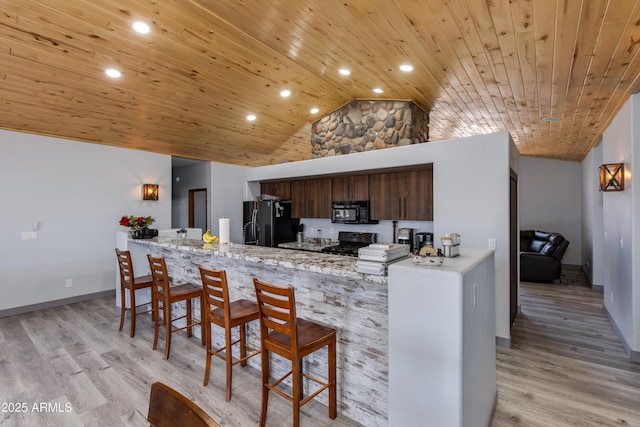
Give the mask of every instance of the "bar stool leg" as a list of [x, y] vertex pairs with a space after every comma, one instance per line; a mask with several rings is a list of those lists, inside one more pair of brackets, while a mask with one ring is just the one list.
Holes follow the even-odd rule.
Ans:
[[[192, 303], [191, 299], [187, 299], [186, 302], [186, 319], [187, 325], [191, 325], [192, 323]], [[193, 335], [192, 326], [188, 326], [187, 329], [187, 336], [190, 337]]]
[[209, 381], [211, 365], [212, 355], [210, 351], [212, 347], [212, 328], [210, 325], [207, 327], [202, 329], [206, 335], [206, 361], [205, 376], [203, 386], [207, 386]]
[[302, 400], [303, 390], [302, 362], [302, 360], [295, 357], [292, 361], [292, 381], [293, 415], [293, 427], [299, 427], [300, 409], [300, 401]]
[[205, 340], [205, 336], [204, 332], [207, 328], [205, 324], [206, 323], [205, 318], [205, 303], [206, 299], [204, 293], [199, 297], [200, 317], [200, 321], [201, 341], [201, 345], [205, 345], [206, 344]]
[[158, 301], [154, 299], [153, 305], [154, 303], [153, 315], [152, 315], [154, 323], [154, 339], [152, 349], [156, 351], [158, 341], [160, 324], [159, 326], [159, 315], [160, 317], [159, 310], [160, 310]]
[[[239, 326], [240, 339], [240, 354], [241, 360], [245, 358], [247, 353], [246, 348], [246, 324], [243, 324]], [[246, 360], [242, 360], [240, 364], [244, 367], [247, 363]]]
[[172, 318], [172, 314], [171, 303], [166, 307], [164, 309], [164, 314], [165, 332], [166, 338], [164, 360], [168, 360], [170, 352], [171, 340], [172, 332], [171, 334], [172, 324], [171, 320]]
[[122, 285], [121, 290], [121, 313], [120, 320], [119, 331], [123, 331], [124, 320], [126, 312], [126, 296], [124, 287]]
[[136, 319], [136, 311], [135, 290], [131, 288], [130, 293], [131, 310], [130, 321], [131, 322], [130, 329], [130, 337], [134, 337], [135, 333]]
[[269, 382], [270, 371], [269, 356], [269, 352], [262, 347], [261, 359], [262, 373], [262, 400], [260, 420], [260, 427], [264, 427], [266, 422], [268, 403], [269, 389], [267, 386]]

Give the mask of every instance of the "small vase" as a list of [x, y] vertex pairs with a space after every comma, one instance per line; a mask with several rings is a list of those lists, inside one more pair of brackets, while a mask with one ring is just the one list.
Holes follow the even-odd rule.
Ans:
[[140, 239], [141, 237], [141, 230], [139, 229], [132, 229], [129, 231], [129, 235], [131, 239]]

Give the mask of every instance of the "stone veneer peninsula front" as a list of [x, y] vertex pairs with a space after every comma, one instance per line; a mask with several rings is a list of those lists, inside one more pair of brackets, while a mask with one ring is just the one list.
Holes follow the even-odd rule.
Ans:
[[[329, 325], [337, 329], [337, 369], [338, 411], [343, 415], [369, 427], [388, 425], [388, 290], [386, 277], [367, 275], [355, 272], [356, 258], [310, 252], [235, 244], [225, 246], [188, 239], [155, 238], [148, 240], [129, 240], [125, 243], [132, 254], [137, 274], [142, 274], [147, 253], [165, 257], [170, 276], [178, 282], [185, 281], [200, 283], [198, 264], [209, 268], [226, 270], [231, 299], [244, 298], [255, 301], [254, 278], [276, 285], [292, 285], [295, 289], [297, 316]], [[310, 375], [326, 379], [326, 348], [304, 359], [304, 371]], [[290, 363], [277, 357], [271, 357], [272, 377], [277, 378], [290, 370]], [[252, 322], [248, 328], [249, 342], [259, 346], [259, 331], [257, 322]], [[257, 369], [261, 368], [259, 358], [251, 358], [248, 363]], [[323, 392], [315, 398], [327, 405], [327, 393]], [[223, 346], [222, 334], [213, 334], [217, 345]], [[305, 396], [309, 393], [308, 385], [305, 381]]]

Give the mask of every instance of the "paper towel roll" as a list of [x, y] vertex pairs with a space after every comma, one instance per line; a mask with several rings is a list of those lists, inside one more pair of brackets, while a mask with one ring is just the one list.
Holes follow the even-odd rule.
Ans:
[[230, 219], [228, 218], [219, 218], [219, 236], [220, 244], [224, 245], [228, 245], [230, 241]]

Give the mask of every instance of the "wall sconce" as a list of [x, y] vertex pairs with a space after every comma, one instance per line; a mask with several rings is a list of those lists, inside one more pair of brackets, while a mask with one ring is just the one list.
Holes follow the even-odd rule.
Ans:
[[624, 163], [613, 163], [611, 164], [604, 164], [599, 167], [600, 187], [600, 191], [620, 191], [624, 190]]
[[158, 199], [159, 186], [156, 184], [144, 184], [143, 187], [143, 200], [152, 200], [157, 201]]

